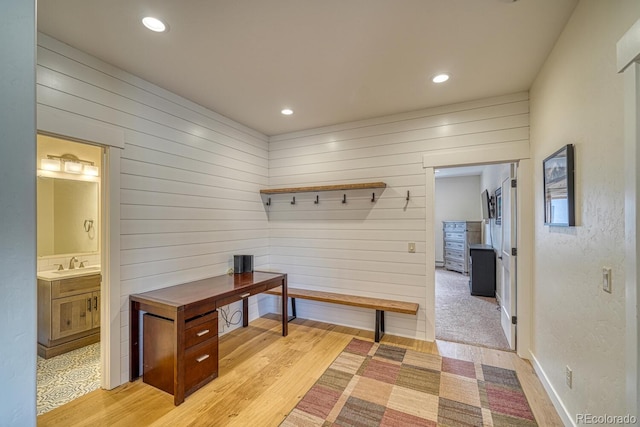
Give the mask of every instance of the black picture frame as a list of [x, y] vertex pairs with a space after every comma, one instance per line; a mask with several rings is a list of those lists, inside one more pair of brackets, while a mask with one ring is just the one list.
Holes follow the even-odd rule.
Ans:
[[543, 161], [543, 176], [544, 224], [551, 226], [575, 226], [575, 195], [574, 172], [574, 148], [573, 144], [568, 144], [552, 154]]
[[494, 194], [495, 200], [495, 224], [497, 225], [501, 225], [502, 213], [502, 189], [503, 188], [499, 187], [495, 190]]

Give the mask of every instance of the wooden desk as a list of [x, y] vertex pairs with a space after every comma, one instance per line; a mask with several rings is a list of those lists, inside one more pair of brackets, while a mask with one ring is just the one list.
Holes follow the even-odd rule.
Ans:
[[[130, 382], [140, 377], [140, 347], [139, 343], [140, 331], [140, 311], [144, 311], [160, 319], [168, 327], [161, 327], [162, 340], [169, 343], [169, 352], [173, 346], [173, 388], [169, 382], [168, 392], [173, 391], [175, 405], [182, 403], [184, 398], [217, 376], [218, 369], [217, 342], [217, 308], [242, 300], [243, 304], [243, 327], [248, 326], [248, 297], [278, 287], [282, 288], [282, 334], [287, 337], [288, 331], [287, 275], [263, 272], [253, 272], [240, 274], [224, 275], [143, 293], [130, 295]], [[215, 350], [215, 366], [210, 367], [210, 372], [189, 388], [185, 387], [185, 379], [190, 372], [185, 361], [185, 351], [190, 344], [190, 339], [184, 337], [186, 332], [205, 322], [212, 322], [215, 316], [215, 336], [206, 339], [208, 344], [201, 344]]]

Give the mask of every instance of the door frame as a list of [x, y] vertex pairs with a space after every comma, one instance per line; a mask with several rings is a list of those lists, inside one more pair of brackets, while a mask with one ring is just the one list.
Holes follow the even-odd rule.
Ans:
[[37, 104], [37, 132], [51, 135], [75, 141], [89, 143], [104, 148], [102, 187], [102, 205], [101, 256], [102, 274], [101, 299], [101, 329], [100, 333], [101, 367], [101, 387], [108, 390], [114, 388], [123, 383], [122, 365], [128, 366], [122, 363], [121, 348], [121, 320], [120, 305], [121, 293], [120, 270], [120, 152], [124, 147], [125, 135], [123, 131], [114, 127], [107, 126], [97, 121], [58, 109]]
[[637, 235], [640, 230], [640, 175], [638, 169], [640, 162], [640, 121], [637, 116], [640, 112], [640, 20], [638, 20], [617, 43], [617, 69], [624, 77], [624, 142], [625, 164], [625, 265], [626, 335], [626, 392], [628, 413], [636, 416], [640, 415], [640, 405], [637, 401], [640, 397], [640, 352], [638, 348], [640, 341], [640, 331], [638, 306], [640, 306], [640, 287], [637, 267], [640, 257]]
[[426, 309], [426, 332], [427, 340], [435, 340], [435, 231], [434, 227], [435, 177], [434, 169], [444, 167], [459, 167], [483, 164], [518, 163], [517, 175], [518, 183], [517, 212], [516, 219], [518, 227], [517, 239], [518, 257], [518, 266], [516, 270], [517, 290], [516, 301], [518, 317], [518, 336], [516, 351], [520, 358], [530, 359], [531, 331], [532, 270], [533, 250], [533, 174], [528, 140], [483, 146], [456, 148], [427, 152], [423, 154], [423, 167], [425, 171], [425, 195], [427, 208], [426, 213]]

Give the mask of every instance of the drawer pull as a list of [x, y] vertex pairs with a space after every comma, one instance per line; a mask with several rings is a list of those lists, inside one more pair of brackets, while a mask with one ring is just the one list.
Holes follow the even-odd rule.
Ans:
[[201, 356], [195, 360], [198, 362], [199, 363], [209, 358], [211, 356], [208, 354], [204, 354], [206, 355]]
[[196, 334], [199, 338], [200, 337], [209, 333], [210, 331], [207, 329], [201, 331]]
[[240, 294], [240, 298], [242, 298], [243, 299], [248, 297], [252, 295], [250, 293], [246, 293], [241, 295]]

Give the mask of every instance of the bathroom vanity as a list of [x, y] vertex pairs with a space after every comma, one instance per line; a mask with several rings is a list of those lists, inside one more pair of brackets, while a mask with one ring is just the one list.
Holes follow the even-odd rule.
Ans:
[[100, 292], [101, 276], [99, 268], [94, 267], [84, 269], [44, 272], [38, 274], [37, 286], [38, 290], [38, 355], [46, 359], [100, 341]]

